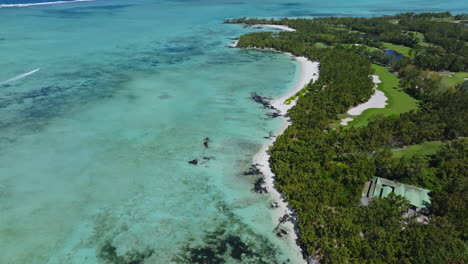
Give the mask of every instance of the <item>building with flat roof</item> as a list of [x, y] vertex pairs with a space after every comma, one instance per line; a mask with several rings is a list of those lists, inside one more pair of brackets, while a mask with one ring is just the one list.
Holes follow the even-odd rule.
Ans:
[[378, 177], [374, 177], [374, 178], [366, 183], [363, 190], [362, 194], [363, 198], [362, 200], [363, 204], [367, 204], [369, 199], [376, 198], [383, 198], [387, 197], [390, 193], [394, 193], [401, 196], [405, 197], [409, 201], [411, 205], [418, 209], [428, 208], [427, 207], [430, 203], [429, 190], [410, 185], [403, 184], [382, 178]]

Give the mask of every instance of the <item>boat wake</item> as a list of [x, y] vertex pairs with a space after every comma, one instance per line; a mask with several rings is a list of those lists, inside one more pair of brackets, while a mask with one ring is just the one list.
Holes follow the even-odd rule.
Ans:
[[5, 8], [20, 7], [37, 6], [44, 5], [61, 4], [77, 2], [87, 2], [96, 1], [94, 0], [73, 0], [69, 1], [61, 1], [43, 2], [33, 3], [15, 4], [0, 4], [0, 8]]
[[22, 74], [10, 79], [0, 83], [0, 86], [17, 80], [24, 78], [39, 71], [41, 69], [39, 68], [37, 69], [36, 69], [32, 71]]

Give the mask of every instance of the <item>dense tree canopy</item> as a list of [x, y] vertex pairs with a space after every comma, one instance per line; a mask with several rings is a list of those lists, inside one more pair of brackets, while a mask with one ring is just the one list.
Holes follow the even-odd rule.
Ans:
[[[240, 19], [227, 21], [231, 23], [262, 24], [283, 24], [294, 28], [298, 31], [275, 33], [267, 32], [248, 34], [241, 37], [238, 46], [243, 47], [270, 48], [303, 56], [320, 61], [320, 77], [317, 82], [309, 84], [289, 113], [292, 123], [271, 148], [270, 162], [276, 177], [276, 186], [286, 197], [291, 206], [296, 210], [301, 243], [308, 254], [323, 263], [466, 263], [468, 259], [467, 237], [468, 163], [468, 142], [464, 138], [468, 133], [468, 94], [464, 89], [436, 92], [434, 80], [426, 77], [424, 68], [430, 68], [422, 62], [430, 54], [449, 57], [454, 60], [464, 60], [458, 46], [442, 48], [432, 47], [419, 50], [415, 36], [407, 31], [416, 31], [431, 35], [426, 40], [437, 45], [443, 45], [439, 36], [464, 42], [466, 30], [452, 23], [435, 21], [434, 18], [453, 17], [448, 13], [432, 14], [407, 14], [378, 18], [340, 18], [264, 20], [260, 19]], [[373, 92], [371, 61], [386, 64], [401, 75], [401, 88], [420, 100], [420, 109], [395, 116], [377, 117], [365, 127], [335, 127], [331, 125], [340, 113], [369, 99]], [[364, 183], [376, 175], [390, 179], [431, 189], [430, 220], [428, 224], [419, 223], [414, 218], [402, 217], [410, 204], [401, 197], [393, 195], [385, 199], [374, 200], [367, 206], [361, 206], [359, 201]], [[407, 58], [390, 64], [383, 54], [367, 47], [381, 47], [380, 40], [418, 48], [414, 61]], [[433, 156], [395, 157], [392, 152], [396, 148], [436, 140], [448, 142]], [[316, 42], [328, 43], [328, 48], [315, 47]], [[339, 44], [362, 44], [361, 46]]]
[[[284, 39], [307, 43], [321, 42], [330, 45], [339, 44], [361, 44], [379, 48], [383, 46], [378, 42], [388, 42], [413, 48], [415, 53], [414, 63], [422, 69], [438, 70], [462, 71], [468, 68], [468, 46], [464, 44], [468, 39], [468, 29], [464, 23], [454, 23], [455, 19], [449, 12], [442, 13], [425, 13], [421, 14], [407, 13], [394, 16], [388, 16], [372, 18], [351, 18], [325, 17], [312, 20], [306, 19], [286, 19], [277, 20], [240, 18], [226, 21], [228, 23], [263, 24], [281, 24], [297, 29], [297, 33], [287, 32], [280, 33]], [[447, 21], [439, 19], [452, 19]], [[424, 41], [420, 38], [422, 34]], [[463, 14], [457, 17], [462, 18]]]

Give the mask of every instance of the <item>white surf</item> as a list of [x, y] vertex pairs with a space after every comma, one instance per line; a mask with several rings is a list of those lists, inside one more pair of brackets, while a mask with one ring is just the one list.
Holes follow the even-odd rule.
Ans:
[[77, 2], [84, 2], [95, 1], [93, 0], [76, 0], [72, 1], [62, 1], [44, 2], [35, 3], [17, 4], [0, 4], [0, 8], [19, 7], [35, 6], [46, 5], [57, 4], [61, 4]]
[[10, 79], [0, 83], [0, 85], [2, 85], [18, 80], [26, 77], [39, 71], [41, 69], [39, 68], [37, 69], [36, 69], [32, 71], [22, 74]]

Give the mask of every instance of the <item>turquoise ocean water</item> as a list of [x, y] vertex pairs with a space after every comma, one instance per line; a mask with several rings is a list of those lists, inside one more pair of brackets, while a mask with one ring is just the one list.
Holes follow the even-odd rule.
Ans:
[[[229, 39], [254, 30], [221, 23], [223, 19], [243, 16], [284, 17], [344, 15], [371, 16], [407, 11], [437, 11], [468, 12], [462, 1], [336, 1], [301, 1], [177, 0], [173, 1], [131, 0], [103, 0], [99, 1], [0, 9], [0, 138], [0, 263], [134, 263], [128, 260], [142, 260], [138, 263], [294, 263], [295, 259], [285, 242], [274, 235], [269, 196], [252, 193], [253, 178], [243, 175], [268, 134], [280, 125], [280, 120], [266, 118], [267, 111], [248, 99], [251, 92], [273, 97], [281, 96], [293, 85], [298, 65], [283, 54], [228, 49]], [[33, 3], [41, 1], [0, 0], [0, 5]], [[206, 136], [211, 140], [207, 149], [201, 144]], [[198, 166], [189, 165], [188, 160], [200, 159]], [[18, 76], [23, 78], [4, 82]]]

